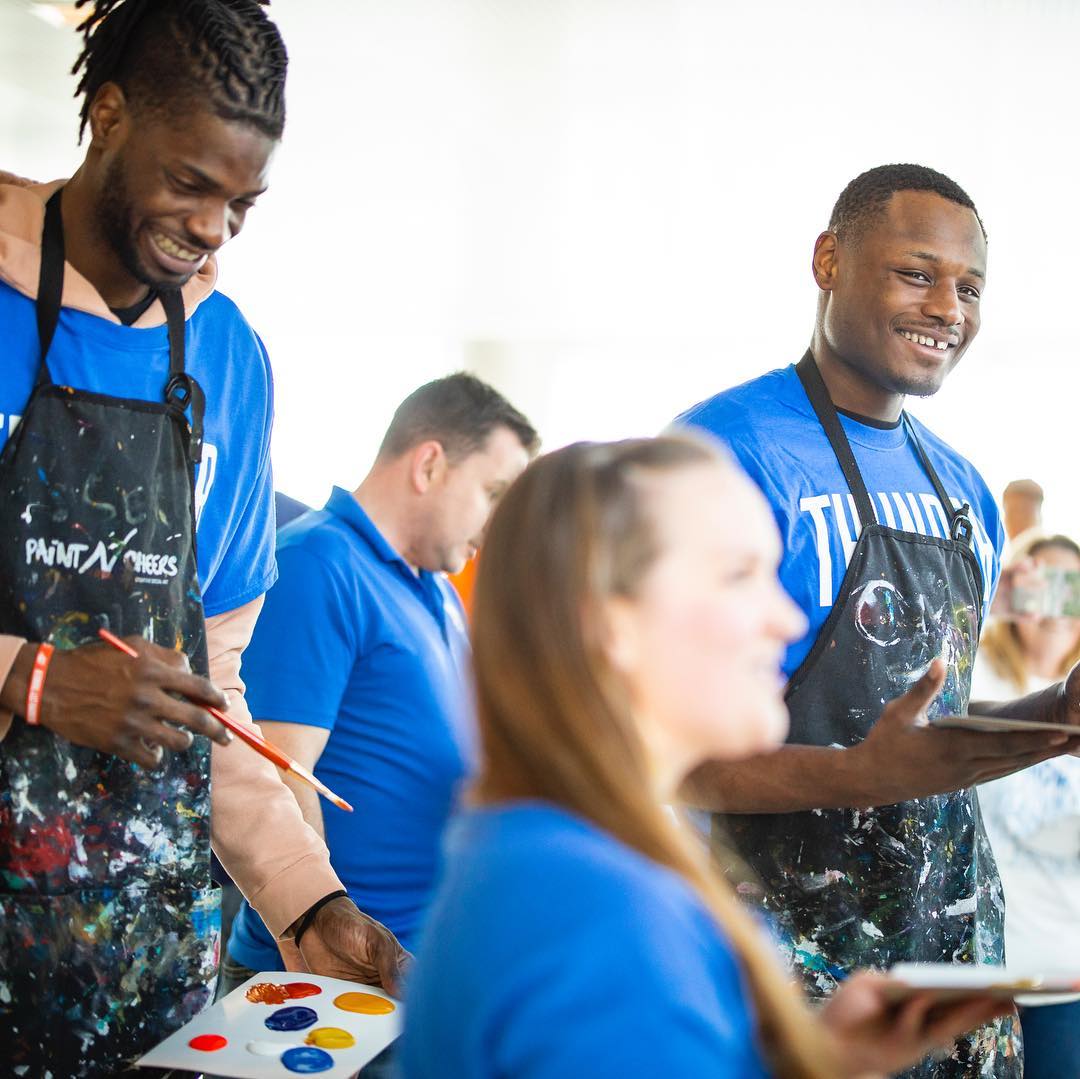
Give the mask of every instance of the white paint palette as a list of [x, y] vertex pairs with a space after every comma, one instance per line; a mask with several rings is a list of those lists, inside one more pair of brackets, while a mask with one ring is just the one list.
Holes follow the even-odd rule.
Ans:
[[[265, 971], [249, 980], [186, 1024], [138, 1061], [139, 1066], [180, 1069], [242, 1079], [289, 1079], [298, 1075], [318, 1075], [328, 1079], [349, 1079], [400, 1035], [403, 1018], [402, 1005], [380, 989], [320, 975]], [[247, 992], [256, 986], [270, 986], [260, 994], [273, 1000], [269, 1003], [249, 1001]]]
[[974, 715], [942, 717], [930, 720], [930, 726], [984, 732], [1016, 732], [1027, 733], [1044, 731], [1066, 733], [1075, 737], [1080, 735], [1080, 727], [1051, 722], [1021, 720], [1001, 717], [993, 717]]
[[1080, 993], [1080, 976], [1073, 974], [1044, 975], [1018, 971], [1001, 966], [974, 964], [899, 963], [887, 970], [891, 982], [885, 988], [886, 996], [893, 1001], [904, 1000], [917, 993], [931, 992], [942, 1002], [983, 994], [1006, 999]]

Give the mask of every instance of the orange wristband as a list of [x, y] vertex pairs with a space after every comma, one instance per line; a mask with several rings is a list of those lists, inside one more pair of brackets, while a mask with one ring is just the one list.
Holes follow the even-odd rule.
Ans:
[[46, 643], [41, 643], [36, 652], [28, 684], [25, 714], [24, 718], [29, 725], [40, 725], [40, 709], [45, 678], [53, 654], [55, 650], [53, 645]]

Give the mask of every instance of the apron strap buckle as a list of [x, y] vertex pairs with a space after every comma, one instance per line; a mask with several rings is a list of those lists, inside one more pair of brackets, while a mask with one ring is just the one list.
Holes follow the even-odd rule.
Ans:
[[952, 524], [952, 539], [970, 546], [973, 535], [973, 525], [969, 515], [971, 510], [969, 504], [964, 503], [962, 507], [955, 515]]
[[193, 463], [200, 463], [202, 459], [203, 433], [203, 420], [205, 408], [205, 396], [199, 384], [191, 375], [181, 371], [172, 375], [166, 384], [166, 402], [170, 409], [182, 420], [190, 403], [192, 411], [192, 421], [190, 427], [190, 455]]

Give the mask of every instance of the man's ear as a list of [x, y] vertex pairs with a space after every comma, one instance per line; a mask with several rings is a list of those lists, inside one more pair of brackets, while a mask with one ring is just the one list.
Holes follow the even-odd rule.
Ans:
[[428, 440], [417, 445], [410, 453], [410, 480], [416, 493], [423, 494], [442, 478], [449, 466], [443, 446], [436, 440]]
[[113, 149], [123, 137], [130, 120], [130, 107], [126, 97], [119, 85], [113, 82], [105, 82], [97, 91], [91, 104], [89, 112], [89, 125], [91, 136], [91, 146], [101, 150]]
[[830, 231], [825, 231], [819, 235], [815, 243], [812, 262], [812, 270], [815, 281], [819, 289], [823, 291], [832, 291], [835, 285], [839, 267], [839, 241], [837, 235]]

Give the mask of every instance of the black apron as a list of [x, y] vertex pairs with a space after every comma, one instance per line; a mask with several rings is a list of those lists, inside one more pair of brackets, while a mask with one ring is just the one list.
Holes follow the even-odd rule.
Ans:
[[[779, 933], [781, 945], [810, 995], [823, 996], [856, 967], [886, 968], [897, 961], [1003, 963], [1003, 892], [973, 789], [883, 807], [764, 815], [726, 815], [716, 818], [716, 842], [732, 844], [748, 870], [736, 882], [741, 894], [758, 900]], [[905, 414], [903, 419], [922, 465], [950, 522], [950, 537], [941, 539], [879, 525], [851, 448], [811, 353], [795, 369], [850, 486], [862, 528], [835, 604], [806, 659], [789, 681], [786, 698], [791, 717], [790, 744], [851, 747], [866, 737], [887, 702], [908, 690], [938, 654], [947, 662], [947, 681], [929, 715], [965, 714], [983, 609], [982, 575], [970, 545], [972, 529], [967, 506], [956, 511]], [[907, 1074], [922, 1077], [1020, 1077], [1019, 1042], [1010, 1019], [961, 1040], [949, 1061], [929, 1061]]]
[[[166, 754], [154, 772], [74, 744], [16, 716], [0, 756], [0, 1074], [60, 1078], [114, 1075], [196, 1014], [211, 998], [218, 960], [220, 915], [209, 873], [210, 745], [200, 736], [186, 752]], [[37, 309], [41, 351], [40, 374], [21, 421], [0, 456], [0, 631], [68, 649], [96, 642], [99, 626], [186, 652], [195, 671], [207, 674], [205, 623], [196, 570], [193, 464], [201, 446], [202, 391], [184, 371], [184, 310], [178, 292], [162, 293], [168, 323], [171, 371], [160, 402], [121, 399], [52, 384], [46, 359], [60, 316], [64, 263], [59, 191], [47, 203]], [[194, 419], [190, 430], [184, 413], [190, 402]]]

